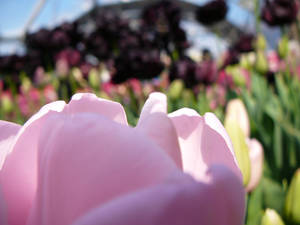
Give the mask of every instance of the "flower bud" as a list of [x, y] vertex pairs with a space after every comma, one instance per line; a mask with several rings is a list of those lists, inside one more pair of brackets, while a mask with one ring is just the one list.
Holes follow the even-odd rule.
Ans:
[[248, 116], [247, 111], [244, 104], [243, 103], [240, 99], [234, 99], [229, 101], [227, 106], [226, 113], [226, 117], [227, 121], [229, 119], [237, 121], [245, 136], [248, 137], [250, 136], [250, 125]]
[[251, 173], [250, 180], [246, 188], [247, 191], [249, 192], [253, 190], [259, 183], [262, 176], [263, 170], [263, 166], [264, 154], [263, 147], [260, 142], [255, 139], [249, 139], [248, 138], [247, 143], [249, 150], [249, 154], [251, 165]]
[[240, 61], [239, 65], [244, 68], [250, 70], [251, 70], [252, 66], [246, 54], [243, 54], [242, 56], [241, 54]]
[[293, 177], [290, 185], [288, 191], [285, 201], [284, 214], [288, 221], [295, 224], [300, 224], [300, 167], [295, 173]]
[[225, 118], [224, 126], [225, 126], [226, 131], [227, 131], [232, 142], [236, 158], [240, 169], [243, 176], [243, 185], [246, 187], [249, 182], [251, 174], [250, 160], [248, 147], [246, 143], [246, 138], [243, 131], [240, 127], [238, 122], [236, 120], [229, 118]]
[[184, 84], [183, 84], [182, 80], [175, 80], [171, 82], [168, 92], [168, 97], [170, 97], [172, 99], [176, 99], [180, 97], [184, 88]]
[[266, 41], [265, 37], [261, 34], [260, 33], [257, 37], [256, 42], [256, 49], [259, 50], [264, 51], [266, 48]]
[[190, 89], [184, 89], [182, 93], [182, 97], [184, 105], [187, 106], [192, 103], [195, 97], [194, 98], [194, 94], [192, 90]]
[[13, 111], [13, 101], [12, 96], [10, 92], [3, 92], [1, 98], [1, 108], [3, 109], [4, 113], [9, 113]]
[[287, 54], [288, 56], [289, 48], [289, 41], [287, 36], [285, 34], [281, 39], [278, 44], [278, 53], [281, 58], [286, 58]]
[[284, 225], [284, 222], [283, 221], [276, 211], [272, 209], [266, 209], [266, 210], [262, 218], [261, 225]]
[[97, 70], [93, 68], [89, 73], [88, 78], [89, 84], [90, 84], [92, 88], [97, 89], [99, 88], [100, 84], [100, 78], [99, 74]]
[[247, 82], [246, 83], [246, 79], [243, 73], [242, 72], [241, 68], [236, 66], [230, 66], [226, 68], [226, 73], [230, 74], [232, 76], [234, 84], [240, 87], [241, 86], [245, 86]]
[[23, 93], [27, 93], [31, 90], [32, 86], [30, 79], [28, 77], [24, 76], [23, 78], [22, 76], [21, 83], [21, 90]]
[[258, 52], [257, 50], [257, 56], [255, 66], [255, 68], [259, 73], [264, 74], [268, 71], [268, 64], [267, 60], [263, 51], [259, 50]]

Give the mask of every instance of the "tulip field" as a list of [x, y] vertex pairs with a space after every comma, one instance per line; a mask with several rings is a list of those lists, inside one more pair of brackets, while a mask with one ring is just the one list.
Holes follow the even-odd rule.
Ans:
[[[256, 8], [256, 32], [242, 34], [232, 42], [224, 53], [214, 56], [209, 49], [202, 49], [200, 58], [186, 52], [192, 45], [180, 23], [183, 13], [181, 8], [171, 1], [164, 0], [153, 3], [142, 9], [139, 19], [139, 26], [134, 27], [131, 20], [109, 11], [92, 14], [88, 21], [93, 24], [94, 30], [87, 32], [82, 21], [66, 22], [54, 28], [42, 28], [38, 31], [26, 34], [24, 41], [27, 50], [24, 55], [0, 55], [0, 225], [88, 225], [92, 224], [141, 225], [300, 225], [300, 57], [299, 0], [265, 0], [260, 8]], [[195, 9], [195, 21], [204, 26], [212, 26], [224, 20], [229, 9], [226, 0], [213, 0]], [[261, 25], [281, 28], [278, 44], [270, 47], [261, 29]]]

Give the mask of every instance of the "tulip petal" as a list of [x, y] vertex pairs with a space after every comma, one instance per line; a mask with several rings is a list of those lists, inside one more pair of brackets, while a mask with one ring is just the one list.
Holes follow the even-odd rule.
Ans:
[[0, 172], [7, 154], [10, 152], [12, 143], [14, 142], [14, 139], [16, 135], [21, 127], [20, 125], [4, 121], [0, 121]]
[[166, 113], [167, 111], [167, 99], [166, 95], [162, 93], [155, 92], [150, 94], [143, 107], [140, 116], [138, 123], [139, 121], [139, 123], [146, 119], [149, 115], [153, 113], [158, 112]]
[[175, 163], [155, 144], [135, 129], [117, 123], [97, 114], [83, 113], [67, 117], [58, 113], [49, 116], [41, 131], [41, 137], [39, 141], [39, 181], [35, 205], [30, 220], [28, 224], [33, 225], [69, 224], [95, 206], [100, 205], [122, 194], [127, 193], [159, 183], [172, 172], [177, 170]]
[[0, 224], [3, 225], [7, 225], [7, 217], [6, 206], [3, 194], [1, 189], [1, 185], [0, 188]]
[[247, 191], [252, 191], [259, 183], [262, 175], [263, 169], [263, 163], [264, 155], [263, 148], [261, 144], [258, 140], [254, 139], [251, 139], [247, 141], [247, 142], [249, 149], [249, 155], [251, 163], [251, 175], [250, 180], [247, 186]]
[[220, 224], [225, 225], [239, 225], [243, 224], [245, 208], [244, 190], [241, 182], [232, 172], [225, 167], [221, 166], [215, 166], [206, 173], [208, 182], [204, 183], [198, 183], [186, 175], [181, 176], [176, 179], [154, 187], [119, 198], [95, 209], [91, 211], [77, 221], [74, 225], [122, 225], [126, 224], [135, 225], [193, 225], [199, 224], [212, 225]]
[[95, 94], [87, 93], [80, 93], [73, 95], [71, 100], [68, 105], [68, 109], [71, 114], [84, 112], [97, 113], [98, 113], [112, 120], [122, 124], [127, 125], [127, 120], [125, 112], [122, 105], [120, 103], [100, 98], [98, 98]]
[[149, 137], [169, 155], [175, 162], [178, 167], [182, 169], [182, 162], [180, 149], [176, 131], [174, 126], [172, 122], [165, 113], [156, 112], [151, 114], [137, 125], [136, 129], [137, 129], [145, 133]]
[[65, 102], [58, 101], [45, 106], [36, 114], [29, 119], [19, 131], [11, 144], [10, 154], [7, 155], [0, 174], [0, 182], [7, 207], [7, 219], [9, 225], [21, 225], [25, 224], [35, 195], [37, 180], [37, 142], [40, 129], [46, 116], [54, 111], [62, 111], [65, 105]]
[[248, 137], [250, 136], [250, 124], [247, 111], [243, 102], [239, 99], [236, 99], [229, 101], [226, 111], [226, 116], [225, 120], [232, 120], [237, 121], [245, 136]]
[[205, 170], [214, 164], [221, 164], [225, 165], [229, 168], [242, 180], [242, 176], [236, 160], [230, 139], [221, 123], [213, 113], [206, 113], [202, 118], [195, 110], [184, 108], [174, 112], [169, 115], [176, 129], [180, 144], [184, 171], [192, 175], [197, 179], [201, 179]]

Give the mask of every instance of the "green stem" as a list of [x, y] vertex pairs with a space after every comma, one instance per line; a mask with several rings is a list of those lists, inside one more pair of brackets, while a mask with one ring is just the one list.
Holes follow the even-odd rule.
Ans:
[[261, 21], [260, 14], [260, 2], [259, 0], [255, 0], [255, 23], [256, 31], [257, 35], [259, 33], [261, 33], [261, 29], [260, 25]]

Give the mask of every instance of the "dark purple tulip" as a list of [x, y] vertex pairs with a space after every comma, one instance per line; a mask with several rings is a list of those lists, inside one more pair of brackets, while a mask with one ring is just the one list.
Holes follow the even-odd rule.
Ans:
[[[28, 51], [28, 52], [25, 57], [26, 64], [25, 65], [24, 70], [29, 77], [33, 77], [34, 75], [34, 73], [37, 67], [42, 66], [43, 64], [42, 57], [40, 53], [41, 52], [33, 51]], [[48, 66], [46, 65], [44, 65], [44, 66]]]
[[1, 57], [1, 66], [0, 70], [5, 73], [18, 73], [23, 70], [24, 67], [26, 63], [26, 57], [24, 56], [22, 56], [14, 54], [13, 55], [9, 55]]
[[112, 75], [112, 81], [115, 83], [120, 83], [125, 81], [131, 78], [145, 79], [149, 79], [153, 78], [157, 76], [161, 73], [164, 68], [163, 64], [160, 60], [160, 56], [157, 50], [138, 49], [134, 49], [127, 52], [123, 52], [115, 61], [114, 70], [115, 71]]
[[125, 51], [129, 49], [135, 48], [139, 48], [140, 42], [138, 35], [133, 32], [127, 31], [123, 31], [120, 35], [119, 46], [121, 51]]
[[239, 39], [233, 46], [233, 48], [237, 51], [241, 53], [250, 52], [254, 50], [253, 46], [254, 36], [255, 35], [249, 34], [244, 34], [246, 35], [242, 35]]
[[195, 62], [189, 58], [187, 57], [185, 57], [177, 61], [172, 64], [170, 69], [169, 76], [171, 81], [176, 79], [180, 79], [183, 80], [186, 86], [186, 87], [191, 88], [197, 84], [195, 74], [196, 66], [197, 66]]
[[1, 56], [0, 59], [0, 72], [2, 73], [6, 73], [8, 69], [9, 70], [11, 67], [11, 56]]
[[51, 31], [43, 28], [38, 31], [34, 33], [26, 35], [26, 38], [25, 42], [28, 47], [32, 49], [37, 49], [46, 50], [50, 48], [49, 43], [49, 39], [51, 36]]
[[125, 30], [126, 31], [130, 30], [129, 24], [127, 20], [120, 17], [113, 13], [113, 12], [108, 11], [106, 12], [100, 12], [100, 14], [97, 14], [95, 19], [96, 27], [96, 33], [100, 35], [106, 40], [109, 42], [113, 42], [119, 39], [120, 37], [120, 33]]
[[70, 38], [69, 37], [66, 32], [59, 30], [55, 30], [57, 31], [53, 31], [53, 32], [50, 39], [50, 44], [52, 48], [60, 50], [61, 49], [69, 46], [71, 42]]
[[198, 7], [197, 11], [196, 12], [196, 19], [201, 23], [205, 25], [211, 25], [218, 22], [223, 20], [226, 16], [228, 9], [228, 7], [225, 0], [214, 0], [202, 6]]
[[83, 35], [79, 30], [78, 26], [78, 22], [74, 21], [76, 22], [68, 23], [70, 22], [65, 22], [55, 29], [65, 32], [71, 40], [70, 39], [72, 47], [76, 47], [77, 44], [82, 41]]
[[289, 24], [295, 21], [297, 17], [299, 5], [297, 1], [293, 0], [272, 0], [274, 1], [269, 0], [265, 0], [265, 4], [262, 10], [261, 16], [262, 18], [268, 25], [273, 26], [281, 26], [287, 24]]
[[108, 40], [104, 38], [100, 35], [98, 33], [94, 32], [85, 40], [84, 39], [86, 53], [88, 53], [92, 54], [98, 58], [101, 59], [106, 59], [111, 57], [112, 52], [113, 52], [108, 43]]
[[238, 64], [239, 62], [240, 53], [236, 50], [232, 48], [230, 48], [230, 50], [229, 48], [225, 54], [223, 63], [222, 68], [224, 68], [229, 65]]
[[90, 71], [94, 66], [91, 64], [85, 61], [83, 62], [79, 65], [80, 72], [81, 71], [84, 77], [88, 77]]
[[195, 78], [197, 82], [197, 83], [201, 83], [210, 84], [216, 81], [217, 77], [217, 66], [214, 60], [210, 59], [203, 61], [195, 67]]
[[177, 46], [180, 53], [181, 54], [183, 54], [184, 49], [188, 49], [186, 48], [190, 47], [190, 43], [188, 42], [186, 32], [180, 27], [175, 30], [174, 31], [173, 39], [176, 45]]
[[81, 60], [81, 56], [79, 51], [70, 48], [60, 51], [56, 56], [56, 61], [61, 60], [65, 60], [70, 67], [78, 66]]
[[143, 22], [146, 26], [155, 27], [155, 29], [159, 32], [167, 32], [171, 29], [178, 28], [181, 18], [181, 11], [179, 7], [171, 1], [161, 1], [157, 3], [155, 3], [145, 8], [142, 13], [142, 18]]

